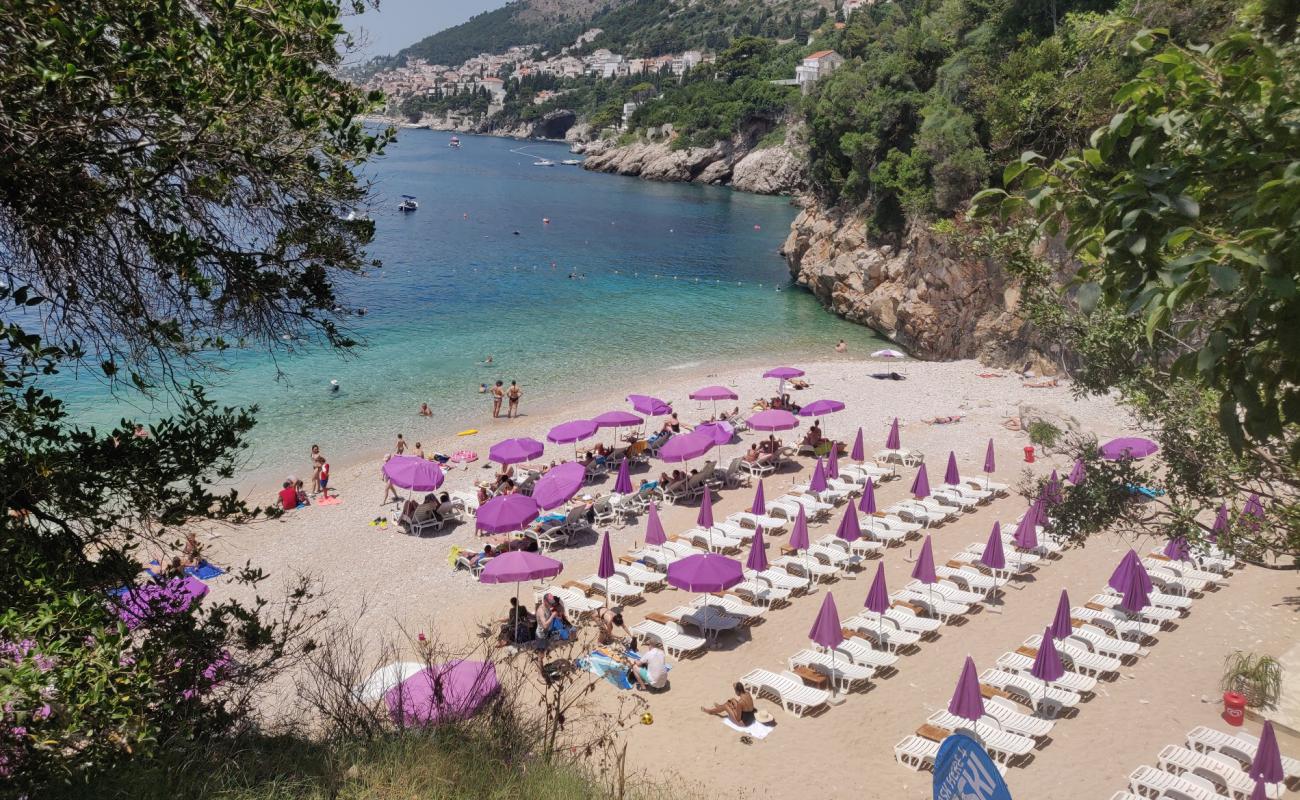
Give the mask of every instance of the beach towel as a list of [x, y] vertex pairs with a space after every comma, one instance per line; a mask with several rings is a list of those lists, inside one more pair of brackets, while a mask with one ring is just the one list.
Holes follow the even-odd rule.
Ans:
[[[579, 668], [603, 678], [616, 687], [623, 690], [631, 690], [635, 684], [627, 677], [628, 666], [624, 663], [611, 657], [600, 650], [592, 650], [587, 657], [577, 659], [576, 663]], [[639, 654], [629, 650], [626, 655], [633, 660], [639, 658]], [[665, 669], [670, 672], [673, 665], [666, 664]]]
[[722, 721], [724, 725], [740, 733], [749, 735], [756, 739], [764, 739], [774, 730], [774, 726], [761, 723], [756, 721], [746, 726], [737, 725], [728, 718], [723, 716]]
[[315, 505], [322, 506], [329, 506], [339, 504], [343, 501], [337, 496], [333, 496], [331, 497], [325, 497], [317, 500]]
[[[211, 564], [203, 559], [197, 567], [188, 567], [184, 568], [184, 574], [202, 580], [210, 580], [223, 574], [225, 571]], [[158, 577], [154, 570], [147, 567], [145, 571], [152, 577]], [[150, 562], [151, 567], [155, 568], [159, 568], [159, 562], [155, 560]]]

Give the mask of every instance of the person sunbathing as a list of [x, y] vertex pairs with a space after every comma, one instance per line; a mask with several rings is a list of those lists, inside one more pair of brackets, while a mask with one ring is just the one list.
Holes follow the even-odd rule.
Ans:
[[812, 427], [810, 427], [802, 441], [802, 444], [816, 448], [824, 441], [821, 430], [818, 424], [814, 423]]
[[751, 723], [755, 708], [753, 697], [747, 692], [742, 684], [738, 682], [733, 685], [735, 696], [710, 708], [701, 706], [701, 710], [706, 714], [725, 717], [739, 727]]
[[796, 378], [789, 381], [789, 384], [792, 388], [800, 390], [810, 388], [811, 384], [806, 380], [802, 378]]
[[933, 418], [921, 420], [927, 424], [935, 425], [950, 424], [961, 422], [964, 415], [950, 415], [948, 416], [937, 416]]
[[[185, 544], [183, 548], [183, 562], [185, 567], [197, 567], [203, 565], [202, 548], [196, 537], [196, 534], [192, 532], [185, 533]], [[302, 482], [297, 481], [300, 488]]]
[[1053, 388], [1058, 386], [1058, 382], [1056, 378], [1022, 383], [1022, 388]]

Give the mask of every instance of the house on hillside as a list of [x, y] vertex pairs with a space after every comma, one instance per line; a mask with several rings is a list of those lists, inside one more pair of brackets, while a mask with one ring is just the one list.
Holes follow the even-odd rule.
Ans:
[[804, 93], [808, 92], [813, 84], [830, 73], [843, 64], [845, 59], [833, 50], [822, 50], [809, 55], [796, 67], [795, 82], [799, 84]]

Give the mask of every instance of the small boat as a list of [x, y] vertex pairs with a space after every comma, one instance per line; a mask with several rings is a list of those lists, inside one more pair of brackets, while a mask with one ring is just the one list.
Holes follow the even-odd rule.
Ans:
[[575, 159], [567, 159], [560, 162], [564, 165], [575, 166], [581, 165], [581, 160]]
[[414, 196], [404, 194], [401, 201], [398, 206], [399, 211], [403, 213], [410, 213], [418, 210], [419, 206], [417, 201]]
[[555, 166], [555, 162], [551, 161], [547, 159], [542, 159], [537, 161], [532, 165], [536, 166], [547, 167], [551, 167]]
[[455, 149], [459, 149], [461, 146], [461, 142], [458, 137], [453, 135], [450, 140], [448, 146]]

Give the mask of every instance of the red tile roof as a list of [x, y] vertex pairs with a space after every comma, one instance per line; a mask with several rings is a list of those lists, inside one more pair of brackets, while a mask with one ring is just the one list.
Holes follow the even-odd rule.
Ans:
[[831, 55], [838, 55], [832, 50], [824, 50], [813, 53], [805, 58], [812, 59], [820, 59], [826, 56]]

